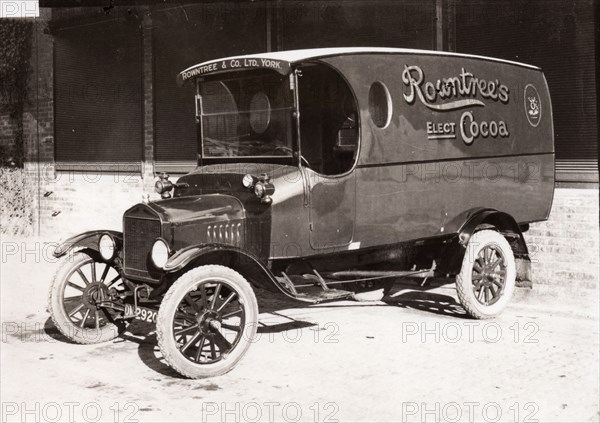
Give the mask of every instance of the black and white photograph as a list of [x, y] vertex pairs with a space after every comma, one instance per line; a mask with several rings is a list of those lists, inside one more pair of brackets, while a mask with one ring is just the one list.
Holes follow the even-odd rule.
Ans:
[[0, 0], [0, 422], [170, 423], [189, 422], [376, 422], [491, 423], [600, 422], [600, 234], [598, 153], [600, 109], [600, 0]]

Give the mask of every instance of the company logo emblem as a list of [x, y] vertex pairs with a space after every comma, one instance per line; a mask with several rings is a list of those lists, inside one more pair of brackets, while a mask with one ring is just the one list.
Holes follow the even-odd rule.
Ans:
[[537, 127], [541, 119], [542, 109], [539, 95], [536, 88], [533, 85], [529, 84], [525, 87], [524, 94], [524, 105], [526, 113], [527, 118], [529, 122], [533, 127]]

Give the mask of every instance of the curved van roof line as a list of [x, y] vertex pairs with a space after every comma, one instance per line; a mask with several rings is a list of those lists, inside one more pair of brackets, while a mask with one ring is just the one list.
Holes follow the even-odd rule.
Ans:
[[441, 51], [424, 50], [416, 49], [372, 47], [344, 47], [340, 48], [323, 48], [292, 50], [237, 56], [215, 59], [194, 65], [180, 72], [177, 79], [180, 84], [192, 77], [221, 71], [238, 69], [238, 67], [230, 66], [218, 68], [217, 64], [230, 64], [234, 61], [242, 63], [247, 63], [253, 59], [267, 63], [266, 67], [258, 62], [256, 66], [239, 66], [239, 69], [251, 67], [267, 68], [270, 66], [281, 73], [287, 73], [291, 65], [304, 61], [318, 59], [327, 57], [360, 54], [415, 54], [479, 59], [518, 66], [541, 71], [539, 67], [519, 62], [483, 56]]

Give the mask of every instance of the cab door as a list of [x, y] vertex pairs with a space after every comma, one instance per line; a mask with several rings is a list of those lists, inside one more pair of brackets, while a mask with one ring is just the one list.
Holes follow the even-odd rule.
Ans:
[[305, 180], [305, 188], [307, 196], [305, 203], [310, 209], [309, 217], [310, 247], [315, 250], [349, 247], [353, 240], [356, 202], [356, 177], [353, 169], [358, 149], [358, 110], [356, 100], [352, 91], [344, 79], [334, 68], [324, 64], [305, 64], [298, 73], [298, 92], [301, 163]]
[[355, 171], [343, 176], [323, 176], [307, 168], [305, 173], [309, 181], [310, 233], [310, 244], [313, 249], [318, 250], [336, 247], [348, 247], [352, 243], [354, 231], [356, 191]]

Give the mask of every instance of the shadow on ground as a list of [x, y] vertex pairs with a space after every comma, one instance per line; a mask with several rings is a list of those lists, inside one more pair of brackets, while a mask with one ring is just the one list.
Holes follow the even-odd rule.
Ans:
[[[460, 304], [451, 296], [432, 292], [408, 290], [406, 286], [399, 289], [396, 285], [382, 301], [350, 304], [346, 301], [342, 304], [333, 302], [320, 305], [329, 308], [376, 307], [392, 306], [457, 318], [469, 318]], [[257, 333], [262, 334], [282, 333], [291, 330], [312, 327], [318, 327], [318, 323], [295, 318], [281, 311], [311, 307], [306, 303], [302, 303], [268, 291], [261, 292], [257, 295], [261, 317]], [[158, 346], [155, 330], [155, 324], [134, 320], [127, 330], [114, 340], [114, 344], [128, 341], [138, 345], [137, 351], [140, 359], [147, 367], [160, 374], [169, 378], [186, 379], [166, 364]], [[57, 329], [52, 320], [48, 318], [45, 323], [43, 330], [46, 335], [55, 340], [66, 343], [74, 344]]]
[[470, 319], [463, 307], [451, 296], [437, 293], [425, 292], [419, 292], [411, 291], [395, 296], [387, 296], [383, 301], [389, 305], [430, 313], [458, 318]]

